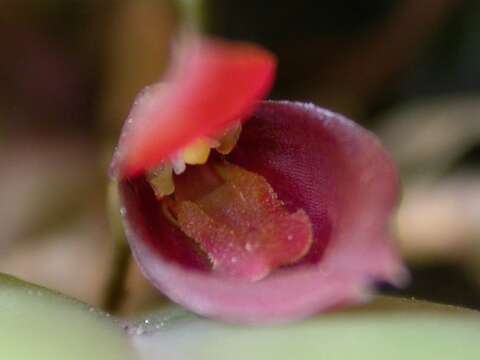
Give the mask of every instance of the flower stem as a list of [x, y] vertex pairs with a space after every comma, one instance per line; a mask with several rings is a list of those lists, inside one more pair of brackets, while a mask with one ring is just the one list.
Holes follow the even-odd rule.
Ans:
[[123, 246], [118, 246], [114, 251], [114, 255], [111, 268], [111, 274], [106, 291], [103, 305], [105, 310], [111, 313], [117, 312], [122, 303], [124, 296], [126, 279], [131, 256], [128, 246], [126, 244]]
[[124, 296], [126, 279], [128, 272], [128, 268], [131, 257], [131, 253], [122, 228], [120, 217], [120, 209], [118, 196], [117, 183], [112, 181], [108, 186], [107, 199], [107, 205], [113, 242], [113, 252], [110, 277], [106, 287], [103, 303], [104, 309], [111, 313], [117, 312], [122, 303]]

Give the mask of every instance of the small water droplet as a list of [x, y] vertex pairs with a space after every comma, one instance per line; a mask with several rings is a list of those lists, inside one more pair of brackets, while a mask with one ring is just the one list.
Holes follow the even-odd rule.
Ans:
[[293, 239], [293, 235], [289, 234], [287, 237], [287, 240], [292, 240]]
[[144, 322], [146, 324], [150, 324], [150, 323], [149, 319], [145, 319]]
[[122, 207], [120, 210], [120, 214], [123, 216], [125, 216], [127, 212], [125, 208]]
[[238, 258], [236, 257], [232, 257], [231, 260], [232, 263], [236, 263], [238, 260]]

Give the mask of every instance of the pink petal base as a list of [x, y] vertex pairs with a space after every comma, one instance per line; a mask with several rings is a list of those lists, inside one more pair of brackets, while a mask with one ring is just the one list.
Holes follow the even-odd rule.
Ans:
[[310, 252], [299, 265], [278, 269], [259, 282], [236, 281], [211, 272], [206, 262], [189, 240], [162, 217], [153, 193], [143, 177], [124, 180], [120, 183], [124, 220], [128, 239], [138, 263], [151, 282], [173, 300], [200, 314], [240, 323], [281, 323], [300, 318], [334, 307], [365, 300], [374, 281], [379, 280], [400, 284], [407, 279], [407, 273], [389, 240], [388, 229], [390, 215], [397, 201], [399, 182], [393, 163], [373, 135], [341, 116], [308, 104], [284, 102], [263, 102], [245, 125], [238, 145], [227, 160], [265, 177], [289, 210], [304, 209], [313, 223], [314, 243]]

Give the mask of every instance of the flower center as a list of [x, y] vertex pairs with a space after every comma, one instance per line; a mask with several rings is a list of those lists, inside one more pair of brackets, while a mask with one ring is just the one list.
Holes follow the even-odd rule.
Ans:
[[148, 174], [148, 179], [158, 198], [173, 194], [175, 190], [175, 185], [173, 179], [173, 173], [178, 175], [184, 172], [186, 168], [186, 164], [193, 165], [198, 165], [205, 164], [208, 160], [212, 148], [215, 148], [218, 153], [225, 155], [229, 154], [235, 146], [240, 136], [241, 130], [241, 124], [237, 123], [225, 132], [218, 141], [206, 137], [197, 139], [180, 152], [172, 156], [170, 163], [162, 164], [159, 168], [155, 169]]
[[305, 256], [310, 249], [313, 239], [311, 221], [303, 209], [290, 214], [265, 178], [228, 162], [219, 156], [208, 157], [212, 143], [219, 153], [228, 153], [234, 148], [239, 135], [239, 129], [226, 134], [227, 140], [223, 139], [216, 144], [209, 140], [201, 139], [182, 152], [184, 163], [197, 165], [184, 168], [180, 174], [174, 174], [175, 164], [150, 173], [148, 179], [162, 205], [165, 216], [187, 236], [195, 242], [210, 260], [212, 270], [225, 275], [252, 281], [260, 280], [277, 268], [297, 262]]

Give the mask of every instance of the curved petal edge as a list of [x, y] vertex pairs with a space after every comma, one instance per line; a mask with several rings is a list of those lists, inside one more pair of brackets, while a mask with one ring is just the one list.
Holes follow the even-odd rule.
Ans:
[[342, 116], [309, 104], [267, 101], [260, 104], [245, 124], [237, 147], [228, 157], [228, 161], [264, 176], [289, 210], [304, 209], [312, 221], [315, 243], [310, 252], [301, 263], [276, 270], [271, 275], [257, 282], [236, 281], [211, 272], [188, 249], [185, 238], [169, 225], [159, 220], [153, 193], [145, 187], [145, 179], [140, 175], [119, 181], [123, 219], [128, 239], [139, 266], [154, 285], [174, 301], [197, 313], [233, 322], [248, 323], [282, 323], [298, 319], [336, 307], [366, 301], [376, 281], [384, 281], [399, 285], [407, 280], [408, 274], [390, 239], [389, 230], [390, 217], [398, 201], [399, 189], [399, 178], [394, 164], [374, 135]]

